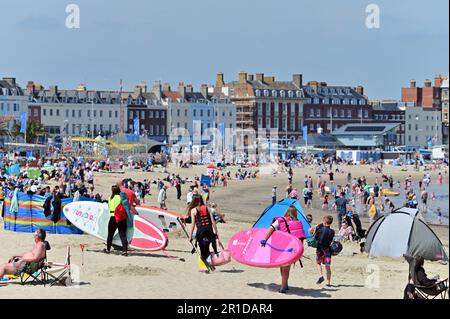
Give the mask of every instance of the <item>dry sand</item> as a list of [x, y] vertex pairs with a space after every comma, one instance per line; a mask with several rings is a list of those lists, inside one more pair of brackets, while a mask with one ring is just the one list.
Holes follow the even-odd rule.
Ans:
[[[50, 261], [63, 262], [68, 245], [71, 249], [71, 259], [76, 280], [79, 284], [71, 288], [62, 287], [22, 286], [17, 280], [0, 284], [0, 298], [214, 298], [367, 298], [371, 299], [386, 298], [402, 298], [408, 275], [408, 264], [401, 259], [380, 258], [370, 259], [365, 253], [361, 254], [357, 243], [346, 244], [341, 254], [332, 259], [333, 286], [316, 285], [317, 275], [314, 260], [316, 250], [306, 247], [302, 269], [297, 265], [291, 271], [289, 294], [283, 295], [279, 294], [280, 277], [278, 269], [264, 269], [246, 266], [233, 261], [210, 274], [198, 273], [196, 256], [190, 253], [191, 247], [182, 232], [168, 236], [170, 241], [166, 252], [131, 252], [129, 257], [123, 257], [117, 254], [106, 255], [100, 251], [105, 247], [103, 242], [89, 235], [47, 235], [52, 248], [47, 254]], [[278, 198], [284, 196], [283, 191], [288, 183], [286, 173], [278, 176], [262, 175], [256, 179], [243, 181], [231, 180], [227, 188], [218, 187], [213, 189], [212, 200], [218, 204], [221, 213], [226, 213], [227, 224], [219, 224], [220, 237], [225, 244], [236, 231], [250, 228], [261, 213], [271, 202], [270, 194], [273, 185], [278, 185]], [[33, 234], [4, 231], [1, 224], [0, 237], [3, 244], [0, 253], [0, 261], [6, 261], [11, 255], [29, 250], [33, 243]], [[125, 176], [138, 180], [149, 179], [167, 176], [161, 172], [147, 173], [126, 170], [126, 174], [96, 173], [96, 190], [107, 196], [111, 185]], [[187, 186], [183, 185], [183, 199], [177, 202], [174, 189], [168, 189], [168, 209], [184, 214]], [[436, 262], [426, 262], [425, 268], [429, 276], [439, 275], [443, 278], [448, 278], [449, 267]], [[294, 186], [301, 190], [305, 173], [311, 175], [315, 184], [318, 176], [311, 169], [295, 169], [294, 174]], [[343, 167], [347, 172], [350, 168], [354, 177], [364, 175], [373, 183], [376, 175], [368, 173], [368, 166]], [[191, 169], [179, 169], [172, 166], [168, 171], [191, 177], [205, 172], [205, 167], [195, 167]], [[432, 226], [448, 251], [449, 234], [448, 227]], [[386, 167], [386, 172], [402, 179], [409, 174], [417, 178], [424, 173], [401, 172], [399, 168]], [[313, 208], [314, 223], [320, 221], [322, 216], [329, 213]], [[147, 197], [147, 205], [156, 205], [155, 185], [152, 185], [152, 196]], [[344, 181], [346, 173], [335, 176], [337, 183]], [[80, 244], [86, 244], [83, 266]], [[443, 180], [448, 184], [448, 176]], [[367, 219], [363, 220], [367, 229]], [[316, 200], [315, 207], [320, 206]]]

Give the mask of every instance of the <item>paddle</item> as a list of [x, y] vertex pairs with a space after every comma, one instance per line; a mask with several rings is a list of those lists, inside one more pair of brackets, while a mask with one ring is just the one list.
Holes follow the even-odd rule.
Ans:
[[[201, 258], [201, 254], [200, 254], [195, 246], [191, 240], [189, 240], [190, 238], [190, 237], [186, 230], [184, 226], [184, 224], [179, 217], [177, 217], [177, 221], [178, 221], [185, 234], [186, 235], [193, 248], [191, 251], [191, 254], [197, 253]], [[204, 262], [205, 266], [207, 267], [208, 271], [211, 271], [211, 269], [210, 265], [206, 262]]]

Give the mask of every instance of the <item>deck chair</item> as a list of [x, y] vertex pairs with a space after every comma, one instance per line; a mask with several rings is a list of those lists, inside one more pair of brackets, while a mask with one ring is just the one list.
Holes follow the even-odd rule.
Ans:
[[440, 281], [433, 285], [429, 286], [422, 286], [414, 284], [416, 298], [421, 299], [435, 299], [439, 297], [442, 299], [446, 299], [447, 298], [448, 286], [448, 277], [446, 280]]
[[414, 288], [414, 299], [435, 299], [439, 297], [442, 299], [447, 299], [447, 294], [449, 287], [448, 282], [448, 278], [435, 283], [435, 284], [428, 286], [423, 286], [418, 283], [415, 273], [416, 263], [416, 259], [410, 256], [405, 255], [403, 256], [409, 264], [409, 280]]
[[46, 283], [47, 283], [51, 286], [58, 284], [66, 286], [72, 282], [71, 273], [70, 252], [70, 248], [68, 245], [67, 250], [66, 258], [64, 263], [46, 262], [42, 270], [43, 275]]
[[22, 272], [18, 275], [20, 279], [22, 285], [25, 285], [26, 283], [41, 284], [45, 285], [45, 276], [43, 272], [47, 259], [47, 250], [51, 249], [50, 245], [48, 241], [44, 241], [46, 250], [44, 258], [40, 261], [36, 263], [27, 263]]

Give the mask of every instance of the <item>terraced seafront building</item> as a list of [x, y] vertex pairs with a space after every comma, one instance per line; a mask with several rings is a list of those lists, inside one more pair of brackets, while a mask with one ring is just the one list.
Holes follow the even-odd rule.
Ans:
[[258, 135], [261, 132], [265, 132], [266, 136], [270, 136], [270, 131], [277, 131], [276, 142], [281, 145], [287, 145], [301, 136], [303, 121], [302, 117], [305, 98], [303, 90], [302, 78], [302, 74], [294, 74], [291, 81], [277, 81], [274, 76], [267, 76], [263, 73], [249, 74], [245, 72], [240, 72], [238, 81], [233, 81], [225, 84], [223, 73], [218, 73], [216, 83], [214, 90], [221, 92], [230, 98], [235, 105], [236, 109], [236, 128], [242, 132], [237, 134], [237, 139], [241, 139], [240, 143], [246, 147], [251, 147], [248, 135], [245, 132], [245, 130], [254, 130], [258, 137], [264, 137]]

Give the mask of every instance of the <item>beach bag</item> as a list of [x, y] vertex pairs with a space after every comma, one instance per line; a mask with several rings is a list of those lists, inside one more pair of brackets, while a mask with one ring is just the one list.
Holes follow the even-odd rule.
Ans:
[[335, 256], [339, 254], [342, 250], [343, 249], [343, 245], [338, 241], [333, 241], [330, 246], [330, 250], [333, 256]]
[[115, 219], [118, 224], [127, 218], [127, 212], [125, 208], [122, 204], [123, 203], [119, 203], [115, 209], [114, 212]]
[[308, 246], [313, 248], [317, 248], [318, 243], [317, 242], [316, 238], [314, 237], [309, 237], [311, 238], [307, 238], [306, 241], [306, 242]]
[[211, 264], [213, 266], [221, 266], [226, 264], [230, 262], [231, 260], [231, 256], [228, 250], [224, 248], [221, 242], [219, 240], [218, 242], [222, 250], [217, 254], [213, 253], [210, 256], [207, 260], [207, 262]]

